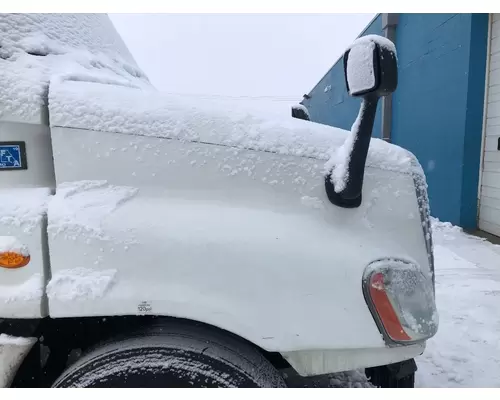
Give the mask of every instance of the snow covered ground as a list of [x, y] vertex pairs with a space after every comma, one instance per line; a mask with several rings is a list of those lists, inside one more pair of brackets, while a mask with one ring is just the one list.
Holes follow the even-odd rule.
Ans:
[[500, 387], [500, 247], [480, 238], [463, 233], [460, 228], [433, 220], [433, 226], [436, 280], [436, 299], [440, 317], [440, 325], [437, 335], [429, 341], [426, 351], [417, 361], [419, 369], [416, 380], [417, 387]]
[[[428, 342], [426, 351], [417, 360], [418, 369], [416, 377], [416, 387], [500, 387], [500, 247], [480, 238], [466, 234], [458, 227], [432, 219], [436, 276], [436, 299], [440, 317], [440, 323], [438, 334]], [[291, 385], [302, 387], [371, 387], [365, 376], [357, 370], [328, 377], [305, 380]]]

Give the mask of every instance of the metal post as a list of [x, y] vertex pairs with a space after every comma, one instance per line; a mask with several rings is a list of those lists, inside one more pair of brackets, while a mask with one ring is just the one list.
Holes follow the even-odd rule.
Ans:
[[[381, 129], [382, 135], [382, 139], [389, 142], [391, 141], [392, 119], [392, 94], [391, 94], [382, 98], [382, 125]], [[382, 19], [382, 28], [384, 32], [384, 36], [396, 44], [396, 29], [399, 19], [399, 14], [395, 13], [384, 13], [381, 15]]]

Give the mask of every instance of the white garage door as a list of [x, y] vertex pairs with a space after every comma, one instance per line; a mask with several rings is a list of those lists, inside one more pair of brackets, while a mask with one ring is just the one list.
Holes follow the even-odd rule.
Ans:
[[500, 14], [491, 14], [491, 19], [490, 52], [489, 73], [487, 95], [486, 122], [484, 141], [484, 151], [483, 156], [479, 210], [479, 228], [487, 232], [500, 236]]

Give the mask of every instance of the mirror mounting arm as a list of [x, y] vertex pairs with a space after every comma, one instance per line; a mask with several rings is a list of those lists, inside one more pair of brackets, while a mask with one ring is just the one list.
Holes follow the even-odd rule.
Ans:
[[[393, 43], [387, 39], [377, 35], [369, 35], [357, 39], [345, 53], [343, 59], [346, 88], [350, 96], [361, 97], [362, 101], [358, 116], [344, 145], [351, 148], [342, 148], [342, 158], [347, 149], [349, 153], [345, 158], [339, 161], [334, 159], [337, 163], [325, 177], [325, 187], [328, 198], [335, 205], [345, 208], [353, 208], [361, 206], [364, 172], [379, 98], [388, 95], [396, 90], [398, 78], [396, 49]], [[335, 173], [335, 179], [331, 176]], [[335, 184], [338, 186], [336, 191]]]
[[326, 176], [325, 183], [325, 187], [328, 198], [334, 204], [344, 208], [355, 208], [360, 206], [362, 199], [362, 191], [365, 165], [367, 156], [379, 98], [377, 94], [371, 93], [364, 96], [363, 97], [358, 116], [353, 128], [354, 140], [350, 158], [348, 164], [349, 175], [344, 190], [336, 192], [331, 177], [331, 173]]

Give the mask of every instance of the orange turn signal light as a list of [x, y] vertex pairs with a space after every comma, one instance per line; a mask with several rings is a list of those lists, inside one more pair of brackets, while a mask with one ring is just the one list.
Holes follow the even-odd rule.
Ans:
[[371, 277], [370, 292], [371, 298], [382, 323], [388, 334], [393, 340], [400, 341], [410, 341], [411, 339], [404, 330], [396, 313], [386, 293], [384, 283], [384, 275], [381, 273], [376, 273]]
[[0, 267], [12, 269], [19, 268], [26, 266], [30, 261], [30, 256], [11, 251], [7, 251], [5, 252], [0, 252]]

